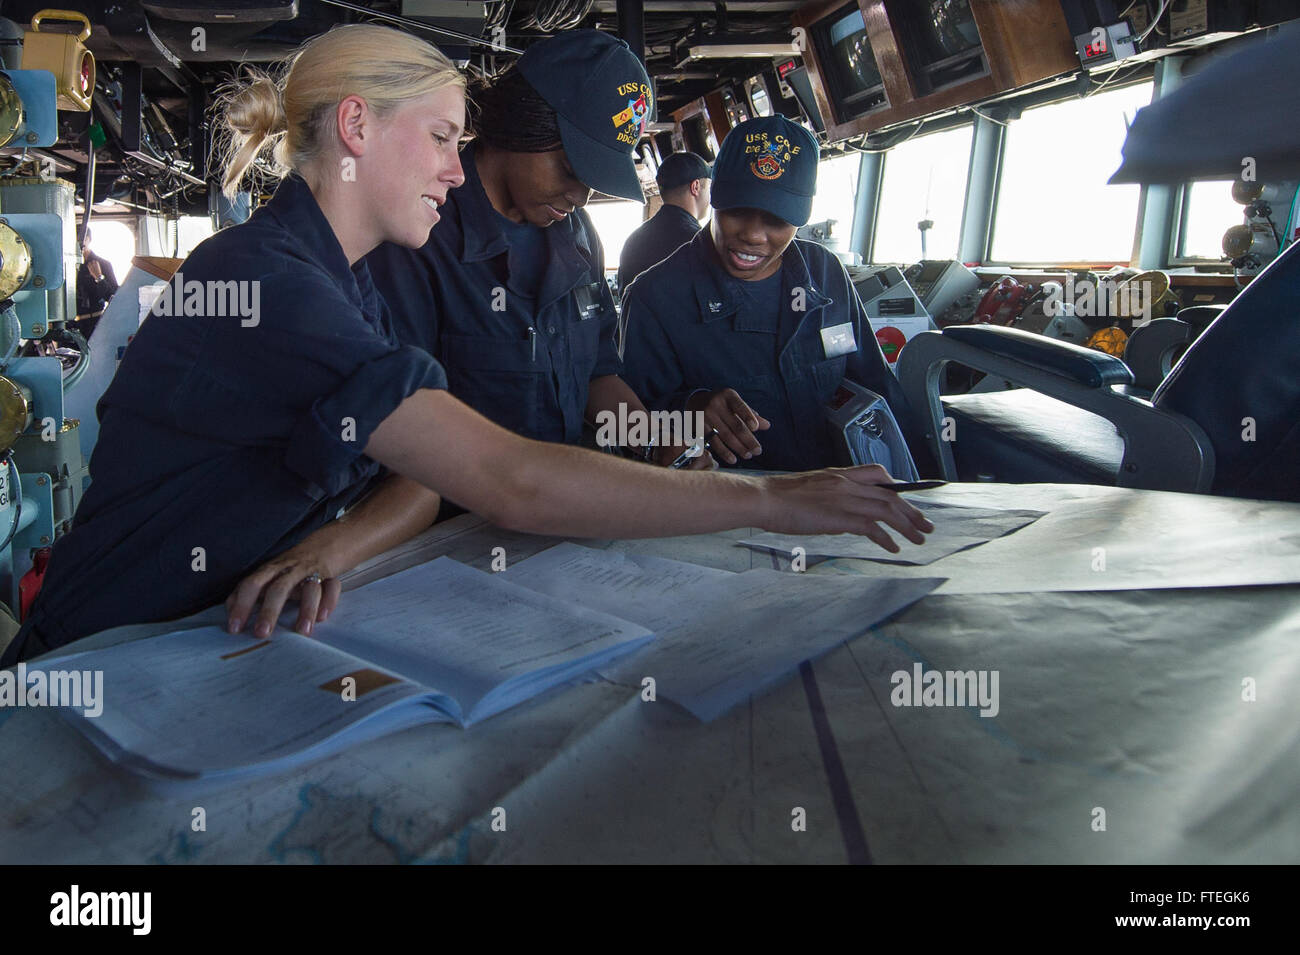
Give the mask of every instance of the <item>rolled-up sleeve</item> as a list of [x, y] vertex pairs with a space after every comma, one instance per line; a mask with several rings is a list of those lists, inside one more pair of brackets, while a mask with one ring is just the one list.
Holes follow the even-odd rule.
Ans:
[[349, 483], [352, 465], [363, 452], [376, 428], [410, 395], [421, 389], [446, 389], [447, 379], [442, 366], [425, 351], [411, 346], [400, 346], [363, 362], [332, 392], [317, 399], [299, 419], [290, 434], [284, 460], [287, 467], [334, 495]]
[[183, 319], [208, 323], [196, 360], [170, 402], [179, 428], [225, 442], [282, 448], [285, 468], [333, 496], [374, 468], [363, 452], [374, 431], [407, 397], [421, 389], [446, 389], [447, 381], [443, 366], [422, 348], [400, 345], [390, 332], [386, 313], [369, 320], [358, 305], [322, 275], [266, 275], [262, 279], [258, 320], [247, 327], [235, 319]]

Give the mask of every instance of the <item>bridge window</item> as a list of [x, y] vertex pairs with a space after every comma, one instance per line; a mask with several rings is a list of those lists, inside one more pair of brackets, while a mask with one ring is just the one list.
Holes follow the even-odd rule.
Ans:
[[628, 237], [643, 223], [644, 205], [628, 200], [591, 202], [584, 208], [591, 218], [604, 250], [606, 271], [617, 270], [622, 249]]
[[[958, 253], [972, 137], [972, 126], [965, 126], [907, 140], [890, 149], [885, 158], [872, 259], [876, 262], [912, 263], [923, 258], [936, 259], [956, 258]], [[934, 224], [927, 230], [924, 257], [918, 223], [928, 219]]]
[[95, 217], [91, 218], [91, 249], [97, 255], [109, 261], [117, 281], [122, 282], [131, 266], [136, 250], [135, 237], [128, 225], [120, 221]]
[[825, 160], [819, 164], [816, 188], [809, 223], [834, 220], [835, 224], [832, 229], [833, 247], [840, 251], [849, 251], [853, 223], [857, 185], [861, 156], [857, 152]]
[[1140, 186], [1106, 184], [1119, 165], [1127, 127], [1139, 109], [1151, 101], [1153, 85], [1149, 82], [1028, 110], [1007, 128], [993, 234], [992, 257], [995, 262], [1019, 263], [1130, 262], [1136, 230]]
[[[1223, 259], [1222, 238], [1228, 227], [1244, 223], [1243, 207], [1231, 198], [1232, 180], [1191, 182], [1185, 189], [1177, 254], [1178, 258], [1204, 258], [1218, 261]], [[1276, 216], [1276, 209], [1274, 219], [1280, 232], [1285, 223]], [[1284, 209], [1282, 219], [1287, 215]]]

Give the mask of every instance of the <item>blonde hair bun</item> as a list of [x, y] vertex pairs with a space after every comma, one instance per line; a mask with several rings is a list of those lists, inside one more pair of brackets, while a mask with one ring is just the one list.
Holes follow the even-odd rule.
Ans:
[[282, 66], [277, 75], [249, 67], [219, 90], [215, 108], [218, 114], [223, 193], [232, 197], [264, 151], [271, 150], [269, 175], [277, 178], [315, 162], [334, 141], [334, 110], [345, 97], [359, 94], [376, 114], [384, 116], [404, 102], [450, 86], [465, 89], [465, 81], [452, 62], [433, 46], [406, 32], [373, 24], [355, 24], [335, 28], [306, 42]]

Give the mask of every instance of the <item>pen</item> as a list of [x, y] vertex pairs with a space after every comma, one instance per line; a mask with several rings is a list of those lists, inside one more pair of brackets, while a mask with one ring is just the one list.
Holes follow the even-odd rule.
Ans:
[[533, 326], [529, 326], [528, 331], [531, 347], [531, 359], [534, 363], [536, 360], [536, 331]]
[[882, 487], [893, 491], [897, 493], [925, 490], [943, 486], [948, 482], [941, 480], [925, 480], [916, 482], [898, 482], [891, 484], [879, 485]]
[[[705, 439], [701, 438], [687, 448], [674, 460], [670, 466], [671, 469], [679, 469], [686, 465], [691, 458], [700, 456], [704, 453]], [[716, 429], [711, 433], [717, 434]]]

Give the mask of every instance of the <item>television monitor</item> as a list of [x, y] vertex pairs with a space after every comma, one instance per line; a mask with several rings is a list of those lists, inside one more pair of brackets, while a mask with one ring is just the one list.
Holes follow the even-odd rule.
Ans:
[[989, 69], [969, 0], [897, 0], [889, 6], [891, 18], [896, 19], [900, 42], [911, 70], [917, 95], [922, 96], [952, 84], [988, 75]]
[[814, 94], [807, 68], [801, 66], [790, 70], [784, 75], [784, 79], [794, 93], [795, 97], [815, 132], [820, 133], [826, 133], [826, 127]]
[[688, 151], [695, 152], [707, 161], [711, 162], [716, 158], [718, 145], [710, 124], [705, 114], [701, 112], [681, 122], [682, 140], [682, 151]]
[[869, 40], [861, 10], [855, 0], [851, 1], [813, 24], [810, 31], [831, 108], [838, 122], [845, 122], [887, 105], [885, 90]]

